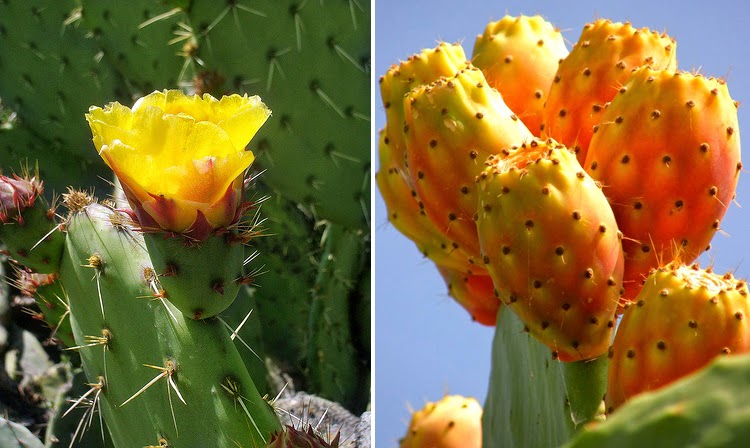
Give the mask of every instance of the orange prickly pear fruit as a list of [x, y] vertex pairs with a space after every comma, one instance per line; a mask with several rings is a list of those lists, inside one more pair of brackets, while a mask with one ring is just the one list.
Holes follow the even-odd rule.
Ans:
[[476, 399], [453, 395], [446, 396], [436, 403], [430, 402], [422, 409], [413, 413], [407, 434], [400, 441], [400, 448], [481, 448], [481, 423], [482, 409]]
[[728, 274], [722, 276], [695, 266], [671, 264], [652, 271], [634, 304], [629, 305], [625, 311], [609, 353], [608, 388], [605, 401], [609, 413], [638, 393], [657, 389], [705, 366], [717, 356], [750, 352], [750, 326], [747, 321], [750, 311], [747, 283]]
[[498, 312], [502, 303], [496, 295], [492, 278], [483, 270], [475, 274], [468, 274], [437, 265], [438, 269], [446, 283], [449, 295], [468, 311], [473, 320], [487, 326], [495, 326]]
[[476, 38], [471, 63], [482, 70], [489, 84], [500, 92], [508, 106], [535, 136], [540, 136], [544, 103], [560, 62], [569, 54], [560, 31], [540, 16], [519, 16], [515, 17], [506, 15], [501, 20], [489, 23], [483, 33]]
[[621, 239], [613, 213], [599, 185], [583, 171], [573, 152], [552, 140], [544, 141], [534, 140], [503, 157], [488, 158], [487, 169], [478, 177], [479, 205], [478, 233], [486, 266], [502, 299], [522, 320], [532, 335], [551, 349], [553, 357], [565, 362], [590, 359], [606, 353], [610, 343], [621, 286], [623, 267]]
[[725, 81], [682, 72], [642, 68], [633, 74], [603, 114], [601, 123], [594, 134], [584, 166], [593, 178], [602, 183], [624, 237], [625, 267], [624, 281], [625, 299], [633, 301], [650, 270], [675, 260], [689, 264], [707, 248], [735, 194], [741, 168], [737, 103], [732, 100]]
[[404, 130], [406, 140], [409, 175], [426, 214], [440, 231], [472, 259], [479, 259], [480, 252], [475, 220], [478, 200], [474, 177], [483, 170], [482, 162], [490, 155], [499, 154], [502, 149], [520, 145], [534, 136], [507, 106], [499, 92], [489, 86], [480, 70], [472, 66], [460, 72], [452, 78], [442, 78], [431, 84], [418, 87], [407, 94], [404, 100], [406, 123]]
[[575, 151], [580, 163], [584, 163], [594, 127], [602, 121], [602, 114], [607, 103], [613, 99], [634, 69], [647, 65], [655, 69], [676, 69], [676, 42], [665, 34], [644, 28], [636, 29], [628, 22], [622, 23], [601, 19], [584, 26], [582, 34], [570, 53], [561, 63], [551, 85], [543, 114], [543, 130], [546, 136], [554, 139]]

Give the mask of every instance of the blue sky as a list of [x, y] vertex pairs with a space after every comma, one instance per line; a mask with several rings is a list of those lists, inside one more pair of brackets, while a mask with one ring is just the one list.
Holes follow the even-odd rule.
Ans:
[[[484, 402], [489, 377], [492, 329], [471, 322], [469, 315], [449, 298], [444, 283], [431, 263], [423, 259], [413, 244], [387, 223], [384, 204], [376, 191], [375, 196], [375, 251], [376, 299], [375, 316], [376, 346], [375, 374], [376, 438], [378, 447], [393, 447], [405, 432], [410, 416], [408, 405], [417, 410], [427, 401], [436, 401], [448, 392], [467, 395]], [[750, 35], [747, 24], [750, 19], [750, 6], [744, 2], [652, 1], [611, 2], [591, 1], [518, 1], [376, 0], [375, 5], [375, 78], [382, 76], [390, 65], [440, 41], [463, 43], [467, 54], [471, 53], [475, 36], [483, 31], [488, 22], [500, 19], [503, 15], [540, 14], [561, 30], [571, 49], [586, 21], [604, 17], [666, 32], [677, 40], [678, 68], [688, 71], [697, 70], [706, 75], [726, 77], [732, 97], [743, 105], [739, 111], [741, 133], [750, 131], [747, 108], [750, 103]], [[712, 263], [717, 272], [733, 271], [740, 277], [750, 277], [750, 236], [747, 231], [750, 214], [750, 180], [745, 172], [740, 179], [736, 201], [745, 208], [732, 204], [722, 224], [723, 234], [717, 235], [712, 243], [713, 249], [701, 259], [703, 266]], [[386, 121], [377, 86], [375, 96], [375, 125], [380, 130]]]

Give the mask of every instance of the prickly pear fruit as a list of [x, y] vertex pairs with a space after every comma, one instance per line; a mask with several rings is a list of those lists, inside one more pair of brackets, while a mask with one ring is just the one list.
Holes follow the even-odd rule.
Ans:
[[489, 85], [498, 90], [509, 107], [535, 136], [540, 136], [544, 103], [557, 70], [560, 63], [568, 54], [562, 35], [553, 25], [540, 16], [522, 16], [514, 17], [506, 15], [501, 20], [489, 23], [483, 34], [478, 35], [474, 45], [472, 63], [483, 71]]
[[436, 403], [428, 402], [425, 407], [413, 414], [406, 436], [400, 440], [400, 448], [481, 448], [481, 423], [482, 409], [479, 403], [474, 399], [456, 395], [446, 396]]
[[37, 172], [33, 177], [28, 169], [24, 169], [24, 173], [20, 176], [7, 177], [0, 175], [0, 241], [5, 242], [11, 258], [38, 273], [53, 273], [58, 271], [63, 249], [64, 237], [55, 219], [55, 207], [48, 204], [43, 197], [43, 182], [39, 181]]
[[602, 115], [602, 121], [592, 139], [585, 166], [592, 177], [602, 183], [624, 237], [623, 248], [625, 253], [624, 298], [633, 301], [650, 270], [675, 260], [688, 264], [707, 248], [735, 194], [740, 171], [740, 141], [736, 103], [732, 101], [724, 81], [692, 74], [667, 70], [658, 71], [642, 68], [634, 74]]
[[705, 366], [715, 357], [724, 354], [748, 352], [750, 348], [750, 328], [747, 317], [750, 313], [747, 282], [733, 278], [731, 274], [721, 276], [696, 266], [671, 264], [652, 271], [636, 301], [625, 310], [609, 354], [610, 362], [606, 399], [607, 407], [610, 412], [633, 396], [645, 391], [657, 389]]
[[380, 169], [375, 177], [378, 187], [387, 209], [389, 222], [403, 234], [414, 242], [423, 255], [438, 264], [463, 273], [472, 266], [467, 256], [453, 245], [435, 226], [426, 215], [420, 201], [416, 197], [416, 192], [409, 186], [405, 177], [399, 170], [397, 162], [394, 158], [394, 143], [386, 134], [386, 130], [380, 130], [379, 149]]
[[481, 71], [473, 66], [461, 71], [453, 78], [442, 78], [432, 84], [416, 88], [406, 95], [404, 102], [406, 124], [404, 128], [407, 145], [407, 156], [409, 173], [425, 212], [438, 229], [470, 257], [478, 260], [479, 250], [475, 220], [477, 203], [477, 193], [473, 180], [482, 170], [481, 162], [490, 155], [498, 153], [501, 149], [520, 145], [533, 137], [530, 132], [504, 102], [500, 93], [488, 85]]
[[493, 279], [486, 272], [475, 274], [467, 274], [436, 265], [446, 283], [449, 295], [468, 311], [473, 320], [488, 326], [495, 326], [498, 312], [502, 302], [494, 293]]
[[547, 137], [551, 137], [575, 151], [580, 163], [584, 163], [594, 127], [601, 121], [602, 112], [631, 74], [632, 70], [645, 64], [655, 69], [676, 69], [676, 42], [665, 34], [644, 28], [636, 29], [629, 23], [614, 23], [610, 20], [600, 19], [593, 23], [586, 24], [578, 41], [570, 53], [560, 65], [552, 83], [544, 111], [543, 130]]
[[546, 141], [535, 140], [516, 150], [507, 151], [507, 156], [487, 159], [488, 168], [477, 178], [479, 186], [479, 216], [477, 226], [485, 262], [501, 297], [518, 315], [531, 333], [553, 351], [553, 356], [563, 361], [586, 360], [607, 352], [613, 329], [623, 270], [621, 239], [613, 213], [597, 183], [587, 175], [577, 161], [574, 153], [550, 139]]
[[198, 244], [193, 244], [179, 237], [165, 238], [163, 234], [145, 233], [144, 238], [154, 269], [159, 276], [159, 281], [163, 289], [160, 293], [185, 315], [193, 319], [203, 319], [216, 315], [229, 307], [236, 297], [245, 278], [243, 274], [244, 246], [233, 239], [234, 235], [230, 233], [222, 236], [212, 235]]
[[424, 49], [420, 53], [410, 56], [407, 60], [391, 66], [384, 76], [379, 78], [382, 101], [385, 109], [387, 122], [385, 130], [386, 136], [391, 142], [393, 154], [392, 158], [399, 172], [408, 173], [406, 166], [406, 145], [403, 134], [404, 118], [403, 98], [409, 91], [418, 86], [432, 83], [442, 76], [451, 77], [461, 70], [467, 67], [468, 63], [463, 47], [459, 44], [450, 44], [442, 42], [433, 49]]

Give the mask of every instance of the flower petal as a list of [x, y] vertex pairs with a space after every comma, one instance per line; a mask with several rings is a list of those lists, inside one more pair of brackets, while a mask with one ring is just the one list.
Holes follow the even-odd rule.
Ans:
[[247, 98], [240, 97], [237, 95], [232, 95], [234, 96], [221, 98], [220, 104], [242, 100], [242, 104], [232, 115], [222, 119], [218, 124], [229, 136], [235, 148], [240, 149], [245, 148], [250, 141], [271, 114], [271, 111], [261, 102], [259, 97], [255, 96]]

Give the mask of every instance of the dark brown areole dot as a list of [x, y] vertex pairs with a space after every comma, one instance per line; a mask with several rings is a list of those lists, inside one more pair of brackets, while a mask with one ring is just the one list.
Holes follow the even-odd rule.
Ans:
[[430, 149], [431, 148], [435, 148], [438, 144], [437, 140], [433, 139], [429, 142]]
[[[490, 264], [490, 259], [487, 255], [483, 256], [483, 260], [484, 264]], [[468, 279], [467, 280], [468, 282]]]
[[584, 274], [585, 278], [590, 279], [592, 279], [594, 275], [593, 269], [589, 268], [587, 268]]
[[627, 358], [632, 359], [635, 357], [635, 351], [633, 349], [629, 349], [626, 354]]
[[541, 329], [544, 330], [549, 326], [549, 323], [546, 321], [542, 321], [540, 327], [541, 325]]
[[506, 57], [505, 55], [504, 61], [505, 63], [509, 63], [512, 62], [513, 58], [511, 55], [507, 55]]
[[710, 149], [710, 147], [708, 143], [702, 143], [700, 146], [700, 150], [705, 153]]
[[469, 154], [470, 158], [472, 159], [476, 159], [478, 155], [478, 152], [475, 150], [471, 150]]
[[709, 188], [709, 195], [712, 196], [716, 196], [718, 192], [718, 188], [715, 186], [713, 186]]
[[606, 233], [606, 229], [607, 230], [605, 225], [603, 224], [601, 224], [598, 229], [599, 229], [600, 234], [601, 233]]
[[656, 345], [657, 347], [657, 349], [662, 350], [662, 351], [666, 349], [666, 343], [663, 341], [658, 341]]
[[624, 118], [622, 116], [618, 116], [615, 120], [615, 123], [620, 124], [623, 122]]
[[682, 200], [678, 200], [675, 202], [675, 206], [678, 210], [683, 208], [684, 204], [684, 201]]
[[534, 227], [534, 222], [531, 220], [527, 220], [525, 223], [525, 227], [528, 229], [530, 229]]
[[562, 246], [558, 246], [555, 250], [556, 255], [561, 256], [564, 254], [564, 248]]
[[651, 114], [651, 118], [653, 119], [657, 119], [660, 118], [661, 114], [662, 113], [658, 110], [654, 110]]
[[511, 250], [509, 246], [502, 246], [501, 251], [503, 255], [507, 255], [510, 254]]
[[598, 105], [599, 104], [595, 104], [592, 106], [593, 112], [600, 112], [602, 110], [602, 106]]
[[726, 131], [728, 136], [731, 136], [734, 132], [734, 128], [730, 126], [726, 128]]
[[561, 305], [562, 309], [566, 311], [570, 309], [571, 305], [567, 303], [565, 303]]
[[643, 205], [642, 202], [638, 201], [637, 200], [634, 204], [634, 208], [637, 210], [638, 210], [642, 209]]
[[577, 349], [579, 346], [579, 342], [574, 340], [571, 344], [574, 349]]
[[538, 99], [541, 99], [543, 95], [543, 92], [541, 90], [537, 90], [534, 92], [534, 96]]
[[484, 117], [483, 113], [479, 112], [477, 112], [475, 116], [476, 116], [477, 119], [482, 119]]
[[628, 155], [624, 155], [621, 159], [621, 163], [624, 164], [625, 164], [629, 163], [630, 159], [630, 156]]
[[666, 155], [662, 158], [662, 162], [666, 165], [669, 166], [672, 160], [671, 156], [667, 155]]
[[695, 106], [695, 102], [693, 100], [689, 100], [686, 102], [686, 106], [690, 108], [691, 108]]
[[597, 317], [593, 317], [588, 321], [593, 325], [597, 325], [599, 322]]
[[581, 220], [581, 213], [577, 210], [572, 213], [572, 218], [575, 220]]
[[559, 116], [561, 117], [565, 117], [567, 112], [566, 111], [565, 109], [561, 109], [559, 112]]
[[734, 314], [734, 315], [737, 320], [742, 320], [744, 317], [743, 313], [739, 311]]
[[642, 251], [642, 252], [646, 253], [650, 252], [650, 246], [646, 245], [643, 245], [641, 249]]
[[423, 179], [424, 177], [424, 172], [420, 170], [418, 170], [417, 174], [419, 179]]
[[457, 217], [455, 213], [452, 212], [448, 214], [448, 219], [451, 221], [453, 221], [457, 219]]
[[724, 347], [722, 350], [722, 354], [727, 355], [731, 354], [731, 349], [727, 347]]
[[591, 74], [591, 69], [587, 67], [583, 71], [583, 75], [586, 76], [590, 76]]

